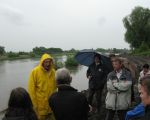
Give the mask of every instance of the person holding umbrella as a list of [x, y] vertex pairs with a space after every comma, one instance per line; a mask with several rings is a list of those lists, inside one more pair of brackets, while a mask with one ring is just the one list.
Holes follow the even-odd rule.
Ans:
[[105, 84], [107, 80], [106, 79], [108, 71], [107, 73], [107, 67], [104, 66], [101, 61], [101, 55], [99, 54], [95, 54], [94, 57], [94, 63], [91, 64], [88, 68], [87, 73], [87, 77], [89, 80], [89, 90], [88, 101], [90, 105], [94, 108], [94, 107], [92, 103], [94, 94], [96, 94], [96, 100], [97, 104], [96, 109], [98, 110], [95, 110], [99, 113], [100, 113], [101, 103], [102, 92]]

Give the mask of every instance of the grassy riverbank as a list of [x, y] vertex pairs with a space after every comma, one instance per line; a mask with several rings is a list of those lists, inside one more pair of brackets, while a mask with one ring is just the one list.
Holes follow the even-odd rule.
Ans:
[[4, 56], [0, 57], [1, 62], [3, 60], [11, 60], [24, 59], [33, 58], [31, 56], [25, 55], [19, 55], [21, 56], [13, 57]]
[[[75, 53], [70, 53], [72, 52], [68, 53], [69, 52], [65, 53], [56, 53], [58, 54], [54, 53], [56, 54], [51, 54], [51, 55], [54, 59], [54, 61], [56, 69], [64, 67], [64, 66], [69, 67], [73, 67], [78, 66], [78, 64], [75, 60], [74, 57]], [[2, 56], [0, 56], [0, 61], [10, 60], [14, 60], [29, 59], [40, 59], [42, 55], [29, 54], [23, 55], [16, 54], [12, 53], [14, 54], [8, 54], [10, 55], [6, 54]], [[63, 56], [67, 56], [67, 59], [64, 61], [59, 61], [58, 58]]]
[[[41, 58], [41, 55], [30, 54], [22, 55], [16, 54], [8, 55], [10, 54], [6, 54], [2, 56], [0, 56], [0, 61], [5, 60], [14, 60], [23, 59], [36, 58]], [[51, 56], [55, 58], [56, 57], [63, 56], [64, 55], [68, 55], [66, 56], [70, 55], [74, 55], [74, 53], [59, 53], [55, 54], [51, 54]]]
[[35, 56], [33, 57], [29, 55], [22, 55], [11, 57], [10, 57], [6, 55], [2, 56], [0, 56], [0, 61], [7, 60], [15, 60], [22, 59], [35, 58], [39, 58], [41, 56]]
[[141, 51], [137, 50], [133, 50], [135, 51], [132, 51], [131, 55], [140, 56], [150, 56], [150, 50]]

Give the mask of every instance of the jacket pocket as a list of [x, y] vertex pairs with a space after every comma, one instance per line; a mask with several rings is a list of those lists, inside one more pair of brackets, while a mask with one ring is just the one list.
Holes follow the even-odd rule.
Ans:
[[128, 93], [120, 93], [118, 96], [118, 100], [117, 105], [118, 103], [118, 109], [120, 110], [124, 110], [128, 108], [129, 108], [130, 104], [131, 97], [126, 94]]
[[115, 103], [116, 105], [115, 101], [116, 95], [113, 93], [108, 92], [105, 100], [107, 110], [108, 109], [113, 109], [114, 111], [115, 107]]

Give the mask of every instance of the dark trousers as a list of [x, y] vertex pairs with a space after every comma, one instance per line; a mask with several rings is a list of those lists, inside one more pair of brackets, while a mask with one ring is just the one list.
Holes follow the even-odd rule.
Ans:
[[89, 88], [89, 92], [88, 101], [91, 106], [93, 106], [93, 104], [92, 104], [94, 93], [96, 96], [96, 100], [97, 106], [96, 107], [98, 111], [100, 111], [101, 105], [101, 101], [103, 88], [98, 90], [90, 89]]
[[119, 119], [120, 120], [125, 120], [125, 118], [127, 110], [116, 110], [118, 111], [112, 110], [108, 110], [107, 113], [105, 120], [113, 120], [114, 118], [115, 113], [116, 111]]

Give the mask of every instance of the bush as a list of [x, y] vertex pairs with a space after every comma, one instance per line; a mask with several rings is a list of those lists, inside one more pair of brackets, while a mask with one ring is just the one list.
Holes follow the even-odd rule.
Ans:
[[1, 46], [0, 47], [0, 54], [1, 56], [5, 54], [5, 47]]
[[17, 53], [12, 52], [8, 52], [7, 55], [10, 59], [11, 58], [19, 57], [19, 54]]
[[75, 61], [74, 56], [68, 56], [66, 61], [65, 64], [67, 66], [78, 66], [78, 64], [76, 60]]
[[137, 49], [133, 51], [132, 54], [132, 55], [145, 56], [150, 56], [150, 49], [142, 52], [141, 53], [139, 49]]
[[17, 54], [22, 55], [30, 55], [28, 54], [30, 53], [21, 51]]
[[147, 44], [144, 42], [143, 41], [139, 49], [139, 52], [144, 52], [148, 50], [149, 50], [149, 48], [148, 44]]
[[29, 55], [31, 57], [35, 57], [36, 55], [32, 52], [30, 52]]
[[55, 65], [56, 69], [58, 69], [64, 67], [64, 64], [61, 62], [56, 62]]

